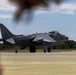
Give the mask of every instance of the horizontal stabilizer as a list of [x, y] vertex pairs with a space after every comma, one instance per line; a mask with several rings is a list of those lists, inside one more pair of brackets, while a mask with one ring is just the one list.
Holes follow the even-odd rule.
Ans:
[[6, 40], [8, 42], [12, 44], [15, 44], [15, 42], [13, 38], [10, 38]]

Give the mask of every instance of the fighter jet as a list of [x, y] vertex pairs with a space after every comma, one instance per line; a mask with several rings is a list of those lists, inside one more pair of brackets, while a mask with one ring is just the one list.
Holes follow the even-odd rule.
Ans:
[[[42, 43], [49, 42], [57, 42], [47, 34], [46, 33], [42, 33], [36, 34], [38, 33], [30, 35], [24, 35], [26, 36], [22, 35], [15, 35], [10, 32], [4, 25], [0, 23], [0, 26], [2, 38], [1, 37], [0, 41], [3, 41], [3, 44], [6, 45], [16, 45], [21, 46], [21, 49], [23, 49], [27, 47], [29, 47], [29, 50], [31, 53], [36, 52], [36, 45], [37, 45], [42, 42]], [[44, 45], [45, 47], [45, 44]]]

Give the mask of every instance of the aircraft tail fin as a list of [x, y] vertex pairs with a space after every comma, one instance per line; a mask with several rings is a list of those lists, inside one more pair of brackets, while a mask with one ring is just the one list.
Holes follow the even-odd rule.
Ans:
[[10, 32], [4, 25], [0, 23], [0, 27], [1, 31], [2, 39], [6, 39], [14, 37], [15, 35]]

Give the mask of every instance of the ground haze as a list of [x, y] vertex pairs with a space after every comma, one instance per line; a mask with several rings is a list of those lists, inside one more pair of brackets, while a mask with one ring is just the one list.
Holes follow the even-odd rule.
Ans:
[[68, 52], [59, 52], [43, 53], [16, 53], [18, 54], [14, 53], [1, 53], [1, 62], [3, 63], [4, 67], [4, 74], [2, 75], [76, 75], [76, 51], [72, 51]]

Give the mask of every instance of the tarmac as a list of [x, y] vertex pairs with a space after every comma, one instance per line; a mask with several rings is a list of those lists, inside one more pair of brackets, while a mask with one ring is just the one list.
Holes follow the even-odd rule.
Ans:
[[3, 65], [4, 70], [3, 71], [3, 75], [76, 75], [76, 51], [70, 51], [68, 52], [59, 52], [43, 53], [1, 53], [1, 62]]

